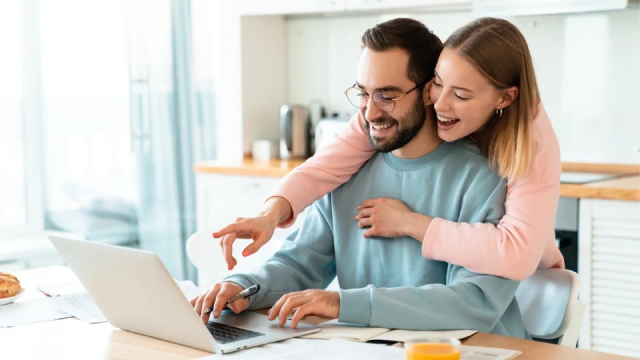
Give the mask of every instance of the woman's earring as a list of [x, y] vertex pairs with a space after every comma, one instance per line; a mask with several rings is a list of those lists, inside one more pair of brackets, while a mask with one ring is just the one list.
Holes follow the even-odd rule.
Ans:
[[501, 117], [503, 112], [503, 109], [500, 108], [495, 110], [497, 111], [495, 112], [498, 117]]

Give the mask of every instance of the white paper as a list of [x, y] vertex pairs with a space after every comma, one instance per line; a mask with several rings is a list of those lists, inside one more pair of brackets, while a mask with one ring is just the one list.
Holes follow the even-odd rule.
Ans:
[[[51, 283], [41, 284], [37, 286], [38, 290], [51, 297], [56, 297], [71, 294], [86, 293], [86, 290], [82, 284], [76, 281], [77, 282], [55, 283]], [[200, 289], [191, 281], [187, 280], [188, 281], [175, 281], [187, 299], [191, 300], [204, 292]]]
[[384, 328], [367, 327], [362, 325], [337, 322], [337, 320], [332, 320], [327, 322], [319, 324], [322, 331], [304, 336], [301, 338], [310, 339], [334, 339], [332, 338], [347, 339], [357, 341], [366, 341], [377, 340], [403, 342], [412, 339], [419, 338], [440, 337], [462, 339], [466, 338], [478, 332], [474, 330], [433, 331], [391, 330]]
[[[60, 310], [72, 315], [80, 320], [91, 324], [96, 323], [106, 322], [108, 321], [104, 315], [87, 292], [82, 293], [75, 293], [58, 296], [50, 299]], [[201, 291], [197, 288], [193, 282], [189, 281], [177, 281], [178, 286], [187, 299], [192, 299], [196, 296], [200, 295]]]
[[78, 294], [69, 294], [49, 299], [61, 310], [72, 315], [82, 321], [89, 323], [95, 323], [106, 322], [107, 320], [88, 293], [82, 293]]
[[514, 358], [520, 355], [522, 353], [520, 351], [497, 348], [492, 348], [472, 346], [468, 346], [462, 345], [461, 350], [461, 360], [509, 360]]
[[53, 283], [41, 284], [36, 287], [43, 293], [51, 297], [56, 297], [64, 295], [78, 293], [83, 293], [87, 291], [80, 282], [68, 282], [64, 283]]
[[30, 324], [72, 317], [72, 315], [60, 310], [52, 303], [50, 298], [38, 299], [16, 302], [0, 306], [0, 327], [10, 327]]
[[392, 330], [367, 340], [379, 340], [400, 342], [404, 342], [412, 339], [421, 338], [454, 338], [460, 340], [464, 339], [478, 332], [474, 330], [461, 330], [439, 331], [421, 331], [399, 330]]
[[366, 341], [389, 331], [389, 329], [383, 328], [369, 327], [362, 325], [346, 323], [342, 323], [337, 320], [332, 320], [317, 325], [321, 328], [322, 331], [307, 335], [301, 337], [305, 339], [345, 339], [359, 341]]
[[[224, 359], [243, 360], [251, 360], [256, 359], [265, 360], [298, 359], [313, 360], [351, 360], [356, 359], [379, 360], [403, 359], [405, 353], [403, 349], [377, 344], [366, 344], [339, 339], [323, 340], [299, 339], [292, 339], [282, 342], [274, 343], [229, 354], [223, 355]], [[211, 360], [220, 359], [217, 355], [200, 358], [200, 360]]]
[[[330, 359], [334, 360], [350, 360], [357, 359], [378, 360], [405, 359], [405, 350], [400, 346], [387, 346], [378, 344], [362, 343], [339, 339], [324, 340], [316, 339], [291, 339], [286, 341], [264, 345], [256, 348], [252, 348], [224, 355], [224, 359], [243, 360], [251, 360], [255, 359], [266, 360], [285, 360], [289, 359], [322, 360]], [[461, 360], [509, 360], [519, 356], [521, 352], [507, 349], [491, 348], [463, 345], [461, 351]], [[220, 355], [210, 355], [198, 360], [213, 360], [218, 359]]]

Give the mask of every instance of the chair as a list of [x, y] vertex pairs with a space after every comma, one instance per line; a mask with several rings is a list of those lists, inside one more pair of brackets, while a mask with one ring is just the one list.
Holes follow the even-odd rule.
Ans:
[[533, 338], [542, 339], [558, 339], [559, 345], [572, 347], [576, 346], [585, 309], [585, 305], [577, 299], [580, 288], [580, 280], [578, 274], [572, 271], [563, 269], [538, 269], [534, 274], [520, 283], [516, 296], [523, 318], [525, 328]]

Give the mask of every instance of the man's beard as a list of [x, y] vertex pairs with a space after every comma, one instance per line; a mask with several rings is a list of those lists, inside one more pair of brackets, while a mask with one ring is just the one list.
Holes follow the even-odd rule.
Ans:
[[[385, 115], [371, 121], [364, 120], [364, 124], [371, 146], [377, 151], [385, 153], [393, 151], [403, 147], [411, 141], [421, 129], [426, 119], [426, 112], [424, 107], [424, 103], [420, 95], [411, 110], [406, 114], [399, 121], [385, 113]], [[396, 131], [389, 140], [379, 137], [371, 136], [370, 122], [375, 124], [388, 125], [396, 125]], [[364, 112], [361, 116], [364, 118]]]

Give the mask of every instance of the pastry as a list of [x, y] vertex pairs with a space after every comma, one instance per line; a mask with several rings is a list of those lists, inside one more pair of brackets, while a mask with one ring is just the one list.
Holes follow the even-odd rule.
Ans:
[[12, 297], [18, 294], [21, 290], [21, 286], [19, 280], [13, 275], [0, 272], [0, 299]]

